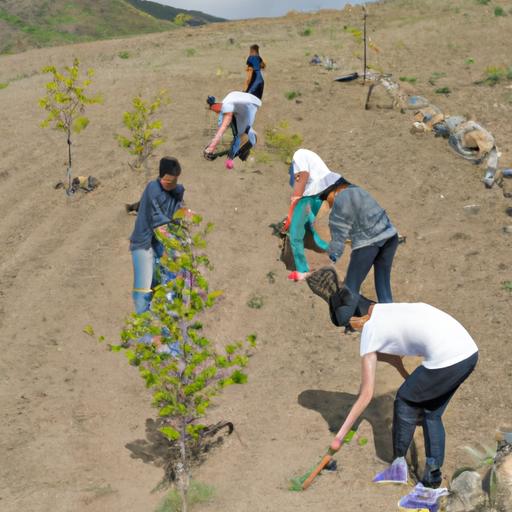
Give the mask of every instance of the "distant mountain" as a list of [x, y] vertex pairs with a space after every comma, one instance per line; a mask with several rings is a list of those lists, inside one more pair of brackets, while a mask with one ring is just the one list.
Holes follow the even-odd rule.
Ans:
[[190, 16], [190, 18], [186, 23], [189, 25], [200, 25], [208, 23], [212, 23], [226, 21], [225, 19], [209, 15], [199, 11], [181, 9], [172, 7], [148, 0], [125, 0], [136, 8], [145, 12], [158, 19], [170, 21], [173, 21], [178, 14], [183, 13]]
[[0, 54], [15, 53], [32, 48], [87, 41], [130, 35], [163, 31], [177, 28], [173, 21], [177, 14], [183, 13], [191, 17], [185, 23], [191, 25], [198, 25], [222, 20], [197, 11], [189, 11], [165, 6], [154, 2], [137, 0], [0, 0]]

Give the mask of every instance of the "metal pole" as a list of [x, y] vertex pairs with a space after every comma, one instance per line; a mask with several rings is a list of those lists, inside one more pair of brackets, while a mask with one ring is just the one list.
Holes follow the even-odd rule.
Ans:
[[363, 5], [363, 10], [364, 32], [364, 64], [363, 79], [363, 83], [367, 82], [366, 81], [367, 71], [367, 12], [366, 7], [367, 6]]

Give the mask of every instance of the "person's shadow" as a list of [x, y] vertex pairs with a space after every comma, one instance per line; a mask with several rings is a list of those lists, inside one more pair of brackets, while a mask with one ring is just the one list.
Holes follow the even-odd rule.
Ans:
[[[382, 460], [389, 463], [393, 461], [392, 434], [394, 391], [383, 395], [375, 396], [352, 429], [357, 430], [362, 420], [367, 420], [372, 428], [375, 446], [376, 455]], [[305, 390], [298, 397], [298, 402], [301, 406], [319, 412], [327, 423], [329, 430], [334, 433], [338, 431], [358, 396], [349, 393], [318, 390]], [[413, 472], [413, 476], [417, 479], [422, 469], [423, 461], [423, 455], [418, 454], [420, 448], [414, 439], [409, 449], [407, 458]]]
[[[379, 458], [387, 462], [392, 462], [393, 458], [392, 441], [392, 428], [394, 393], [387, 394], [374, 397], [370, 404], [352, 428], [356, 431], [362, 420], [367, 420], [372, 427], [376, 453]], [[334, 433], [338, 431], [358, 396], [349, 393], [318, 390], [305, 390], [298, 397], [298, 403], [303, 407], [314, 410], [320, 413], [327, 423], [329, 430]]]

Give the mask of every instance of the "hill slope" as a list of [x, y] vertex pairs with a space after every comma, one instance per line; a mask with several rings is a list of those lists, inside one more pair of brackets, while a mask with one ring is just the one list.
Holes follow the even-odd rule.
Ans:
[[178, 14], [183, 13], [188, 15], [192, 18], [186, 24], [194, 26], [209, 23], [225, 21], [224, 19], [209, 15], [199, 11], [181, 9], [165, 5], [148, 0], [126, 0], [131, 4], [138, 9], [147, 13], [156, 18], [168, 21], [172, 21]]
[[176, 26], [170, 22], [178, 13], [184, 12], [192, 17], [187, 24], [201, 24], [221, 20], [198, 12], [189, 12], [157, 4], [153, 2], [143, 2], [139, 0], [75, 0], [71, 2], [64, 0], [20, 0], [0, 0], [0, 54], [15, 53], [31, 48], [104, 39], [121, 36], [170, 30]]
[[[511, 424], [510, 399], [512, 384], [510, 320], [512, 295], [503, 284], [512, 280], [512, 236], [502, 229], [512, 223], [503, 210], [512, 204], [497, 186], [487, 191], [480, 181], [484, 170], [456, 156], [446, 141], [429, 134], [411, 135], [412, 113], [377, 107], [378, 88], [370, 111], [363, 110], [368, 88], [358, 83], [334, 83], [333, 77], [361, 68], [362, 45], [351, 29], [361, 27], [361, 9], [216, 24], [141, 37], [46, 49], [1, 57], [0, 71], [2, 119], [0, 126], [0, 347], [0, 503], [2, 512], [154, 512], [164, 492], [153, 492], [164, 474], [158, 455], [166, 452], [154, 434], [149, 393], [134, 367], [81, 330], [90, 324], [111, 343], [117, 342], [124, 316], [131, 311], [132, 265], [127, 240], [135, 224], [123, 205], [138, 200], [146, 181], [128, 168], [129, 155], [117, 146], [113, 133], [118, 133], [132, 97], [169, 89], [172, 102], [161, 116], [168, 139], [150, 165], [156, 172], [161, 155], [177, 155], [182, 165], [187, 204], [215, 226], [207, 249], [215, 268], [209, 278], [212, 289], [224, 289], [224, 298], [204, 319], [206, 334], [219, 342], [235, 340], [255, 331], [259, 345], [250, 362], [248, 385], [228, 388], [204, 422], [234, 421], [235, 433], [214, 451], [196, 473], [197, 480], [216, 487], [216, 499], [195, 509], [199, 512], [309, 512], [317, 510], [391, 512], [410, 487], [374, 486], [370, 479], [385, 466], [378, 459], [390, 455], [393, 396], [402, 379], [389, 365], [379, 364], [376, 395], [358, 431], [366, 445], [353, 441], [338, 453], [339, 472], [322, 475], [306, 493], [289, 493], [288, 478], [302, 474], [320, 458], [359, 390], [359, 335], [345, 335], [331, 325], [326, 306], [304, 283], [289, 282], [269, 225], [287, 215], [290, 193], [286, 165], [264, 147], [265, 131], [286, 120], [292, 133], [303, 134], [304, 146], [318, 152], [330, 167], [369, 191], [384, 207], [407, 241], [396, 253], [392, 281], [395, 301], [425, 301], [454, 315], [475, 338], [482, 356], [474, 374], [461, 386], [444, 415], [448, 440], [444, 474], [475, 463], [462, 447], [492, 446], [495, 427]], [[367, 30], [379, 52], [369, 49], [369, 63], [398, 78], [407, 77], [415, 93], [432, 99], [444, 112], [468, 114], [492, 131], [503, 154], [500, 165], [512, 168], [512, 82], [504, 77], [493, 86], [474, 84], [485, 77], [487, 66], [511, 66], [512, 15], [496, 17], [493, 5], [483, 6], [472, 0], [395, 0], [371, 6]], [[96, 176], [102, 183], [98, 191], [68, 199], [52, 186], [65, 176], [66, 137], [38, 126], [43, 113], [36, 107], [48, 77], [37, 73], [43, 63], [68, 64], [74, 55], [96, 71], [90, 92], [102, 94], [105, 104], [88, 108], [91, 124], [74, 142], [76, 174]], [[264, 101], [254, 124], [260, 136], [255, 157], [227, 172], [222, 159], [208, 163], [201, 154], [215, 120], [205, 113], [205, 98], [239, 88], [244, 83], [246, 48], [256, 41], [267, 64]], [[331, 72], [308, 63], [314, 53], [335, 59], [340, 69]], [[306, 253], [312, 266], [329, 264], [325, 254]], [[362, 288], [365, 295], [375, 297], [371, 276]], [[350, 249], [336, 267], [344, 276]], [[252, 309], [247, 302], [261, 297], [262, 308]], [[123, 50], [131, 52], [129, 60], [116, 57]], [[436, 94], [436, 89], [447, 87], [451, 94]]]

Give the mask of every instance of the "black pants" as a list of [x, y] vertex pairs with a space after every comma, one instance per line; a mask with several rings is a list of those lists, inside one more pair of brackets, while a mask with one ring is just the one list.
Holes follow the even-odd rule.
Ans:
[[394, 458], [405, 456], [410, 445], [417, 425], [421, 424], [423, 428], [426, 456], [426, 466], [422, 481], [425, 486], [434, 487], [441, 483], [441, 467], [444, 461], [445, 451], [445, 432], [442, 420], [442, 416], [450, 400], [458, 388], [474, 370], [478, 360], [478, 352], [468, 358], [449, 367], [437, 369], [430, 369], [420, 366], [409, 376], [398, 390], [394, 405], [393, 432], [393, 442]]
[[345, 281], [345, 285], [355, 293], [359, 293], [362, 284], [372, 267], [374, 265], [374, 279], [378, 302], [383, 303], [389, 303], [393, 302], [390, 279], [393, 260], [399, 243], [398, 235], [395, 235], [379, 244], [360, 248], [352, 251]]

